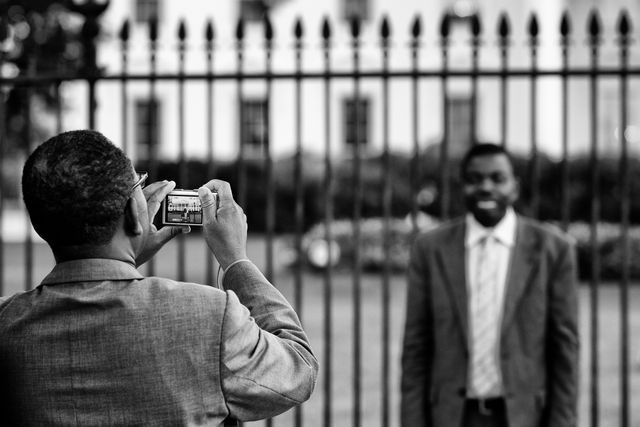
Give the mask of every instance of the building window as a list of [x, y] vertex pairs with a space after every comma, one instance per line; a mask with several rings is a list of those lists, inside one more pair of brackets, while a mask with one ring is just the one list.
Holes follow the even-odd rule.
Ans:
[[360, 98], [357, 103], [354, 98], [344, 100], [343, 106], [344, 118], [344, 126], [345, 143], [348, 145], [353, 145], [357, 140], [360, 144], [367, 145], [369, 138], [369, 114], [370, 104], [368, 99]]
[[264, 0], [240, 0], [240, 17], [245, 21], [263, 21], [266, 14], [268, 10], [267, 6]]
[[135, 101], [135, 146], [137, 158], [141, 160], [150, 159], [151, 140], [156, 148], [160, 143], [159, 139], [160, 131], [159, 127], [160, 107], [160, 103], [156, 100], [143, 99]]
[[135, 18], [136, 22], [141, 23], [146, 23], [150, 22], [154, 19], [159, 20], [160, 18], [160, 0], [136, 0], [135, 5]]
[[240, 143], [251, 153], [261, 153], [263, 148], [268, 145], [268, 110], [267, 99], [246, 99], [241, 101], [240, 110]]
[[364, 21], [369, 18], [370, 10], [369, 4], [371, 0], [343, 0], [343, 15], [344, 19], [349, 21], [353, 19], [358, 19]]

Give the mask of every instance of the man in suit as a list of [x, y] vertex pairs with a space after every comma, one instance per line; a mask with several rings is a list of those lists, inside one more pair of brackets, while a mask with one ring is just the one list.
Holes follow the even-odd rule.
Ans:
[[576, 425], [579, 365], [576, 265], [573, 245], [560, 231], [514, 213], [513, 205], [519, 194], [519, 186], [509, 154], [502, 147], [491, 144], [476, 144], [468, 151], [461, 163], [464, 196], [468, 214], [418, 236], [413, 243], [408, 271], [407, 309], [402, 358], [401, 415], [403, 426], [464, 427], [568, 427]]
[[274, 416], [308, 399], [314, 387], [319, 366], [295, 311], [246, 256], [247, 218], [235, 202], [228, 183], [214, 179], [198, 190], [203, 207], [203, 237], [223, 270], [221, 282], [225, 289], [141, 275], [135, 268], [153, 256], [173, 235], [190, 231], [188, 226], [156, 228], [152, 222], [162, 200], [175, 186], [175, 182], [156, 182], [143, 189], [146, 174], [137, 174], [125, 154], [100, 133], [92, 131], [71, 131], [55, 136], [38, 147], [25, 163], [22, 182], [24, 199], [35, 230], [50, 246], [57, 264], [36, 289], [0, 299], [0, 417], [6, 425], [172, 425], [219, 425]]

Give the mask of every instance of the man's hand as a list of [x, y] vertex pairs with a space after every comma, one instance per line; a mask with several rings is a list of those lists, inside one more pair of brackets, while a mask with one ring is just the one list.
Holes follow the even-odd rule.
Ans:
[[158, 230], [153, 223], [153, 221], [166, 195], [174, 189], [176, 184], [172, 181], [163, 181], [150, 184], [143, 189], [143, 193], [147, 202], [147, 209], [149, 217], [149, 232], [142, 249], [136, 258], [136, 264], [140, 266], [153, 257], [166, 243], [179, 234], [190, 232], [190, 226], [166, 226]]
[[[240, 206], [234, 201], [230, 186], [227, 182], [219, 180], [212, 180], [200, 188], [198, 192], [202, 205], [203, 215], [203, 229], [206, 242], [223, 269], [227, 268], [232, 263], [240, 259], [246, 259], [247, 223], [246, 216]], [[217, 204], [212, 191], [217, 192]]]

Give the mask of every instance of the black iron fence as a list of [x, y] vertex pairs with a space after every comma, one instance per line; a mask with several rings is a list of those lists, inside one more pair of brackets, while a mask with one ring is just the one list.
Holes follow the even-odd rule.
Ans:
[[[600, 408], [603, 392], [600, 387], [601, 371], [600, 305], [602, 284], [601, 250], [603, 211], [607, 211], [606, 220], [617, 224], [613, 239], [619, 268], [615, 281], [619, 297], [619, 401], [613, 404], [621, 426], [632, 426], [632, 395], [633, 366], [630, 334], [633, 237], [633, 223], [640, 221], [640, 210], [632, 203], [638, 184], [627, 130], [640, 112], [630, 110], [633, 81], [640, 77], [640, 66], [631, 62], [631, 21], [623, 11], [616, 25], [614, 63], [601, 64], [602, 28], [596, 11], [589, 16], [586, 35], [575, 35], [568, 14], [563, 15], [558, 30], [560, 64], [556, 69], [538, 66], [539, 30], [537, 17], [533, 14], [526, 29], [528, 66], [510, 67], [510, 54], [514, 50], [508, 16], [500, 16], [497, 34], [485, 36], [477, 14], [464, 20], [470, 56], [468, 67], [452, 66], [450, 57], [452, 25], [460, 23], [449, 13], [442, 18], [439, 34], [440, 67], [424, 67], [419, 64], [423, 33], [419, 16], [411, 23], [409, 46], [392, 45], [391, 21], [382, 18], [375, 43], [379, 49], [379, 66], [362, 66], [361, 24], [355, 20], [350, 23], [350, 69], [335, 68], [333, 26], [326, 18], [321, 26], [320, 69], [305, 69], [304, 27], [301, 19], [294, 22], [293, 70], [274, 70], [272, 62], [274, 30], [269, 19], [264, 19], [264, 69], [252, 72], [245, 67], [244, 21], [237, 24], [235, 38], [235, 70], [216, 71], [216, 36], [212, 22], [206, 25], [203, 54], [206, 68], [199, 72], [186, 71], [187, 24], [181, 22], [177, 32], [176, 73], [158, 69], [158, 23], [149, 22], [147, 72], [130, 72], [129, 22], [124, 23], [118, 35], [121, 44], [119, 72], [99, 67], [96, 61], [99, 9], [84, 12], [82, 69], [74, 73], [36, 72], [37, 66], [24, 67], [18, 75], [0, 78], [0, 86], [6, 99], [14, 91], [29, 101], [38, 89], [47, 88], [59, 107], [65, 82], [87, 83], [87, 127], [95, 129], [99, 100], [97, 88], [103, 84], [119, 84], [120, 108], [110, 114], [121, 114], [121, 135], [109, 132], [110, 138], [120, 138], [125, 151], [131, 152], [130, 85], [148, 84], [148, 100], [156, 100], [158, 84], [172, 83], [178, 90], [178, 158], [161, 160], [157, 147], [151, 138], [145, 163], [152, 178], [161, 178], [171, 162], [178, 183], [193, 181], [193, 165], [185, 154], [185, 117], [188, 108], [185, 87], [193, 82], [205, 82], [205, 105], [207, 154], [199, 164], [203, 176], [221, 176], [233, 181], [239, 203], [250, 211], [258, 182], [261, 206], [249, 215], [260, 216], [264, 242], [264, 268], [268, 278], [276, 276], [278, 230], [283, 228], [292, 236], [292, 246], [299, 260], [306, 259], [305, 235], [314, 219], [323, 224], [323, 241], [336, 242], [336, 219], [348, 219], [351, 243], [349, 265], [344, 269], [327, 262], [319, 278], [302, 262], [294, 263], [290, 271], [292, 300], [304, 320], [305, 300], [312, 297], [321, 300], [319, 338], [322, 342], [322, 367], [319, 409], [312, 420], [304, 416], [304, 407], [294, 413], [293, 424], [332, 425], [344, 423], [344, 409], [339, 409], [342, 392], [352, 397], [347, 416], [356, 427], [372, 417], [383, 426], [397, 424], [397, 381], [392, 377], [398, 357], [392, 353], [401, 339], [392, 323], [394, 287], [403, 277], [391, 262], [399, 249], [393, 245], [393, 223], [398, 203], [407, 208], [412, 233], [419, 229], [423, 207], [418, 196], [428, 177], [435, 185], [435, 201], [426, 210], [435, 218], [443, 219], [458, 214], [455, 148], [451, 133], [452, 123], [448, 87], [451, 81], [468, 81], [470, 102], [468, 145], [478, 140], [479, 117], [478, 88], [485, 80], [497, 81], [498, 111], [489, 117], [499, 123], [498, 142], [509, 146], [508, 133], [510, 102], [509, 89], [514, 81], [529, 82], [528, 130], [522, 130], [531, 144], [519, 169], [526, 186], [521, 208], [534, 216], [555, 221], [567, 231], [576, 219], [586, 220], [587, 231], [582, 252], [589, 270], [582, 271], [588, 287], [588, 338], [588, 374], [583, 383], [589, 385], [587, 409], [580, 424], [598, 426], [604, 418]], [[238, 142], [238, 157], [228, 163], [214, 158], [215, 147], [229, 142], [215, 140], [214, 114], [216, 89], [220, 84], [234, 84], [238, 100], [242, 99], [247, 82], [260, 81], [266, 88], [267, 107], [261, 110], [266, 138], [260, 158], [247, 154], [245, 145]], [[359, 117], [364, 84], [378, 84], [382, 144], [375, 161], [365, 145], [357, 142], [367, 130], [354, 121], [348, 159], [337, 159], [334, 153], [332, 90], [337, 82], [350, 84], [355, 118]], [[276, 118], [290, 122], [296, 139], [289, 199], [279, 198], [277, 164], [269, 137], [277, 106], [270, 101], [274, 83], [292, 82], [293, 116]], [[302, 137], [303, 86], [312, 82], [321, 86], [322, 97], [315, 115], [324, 128], [321, 178], [315, 178], [316, 217], [309, 212], [307, 175]], [[379, 281], [380, 302], [378, 308], [380, 351], [378, 380], [380, 404], [363, 406], [364, 372], [370, 342], [363, 342], [363, 281]], [[339, 329], [351, 327], [350, 391], [336, 390], [335, 335], [336, 285], [349, 276], [351, 325], [338, 325]], [[557, 80], [560, 90], [559, 160], [548, 160], [538, 142], [541, 124], [538, 90], [540, 79]], [[574, 176], [570, 143], [570, 94], [572, 81], [586, 81], [584, 114], [578, 118], [588, 130], [588, 148], [581, 164], [585, 175]], [[407, 102], [412, 139], [404, 154], [399, 157], [391, 143], [391, 84], [401, 80], [411, 85]], [[601, 151], [601, 104], [599, 85], [604, 81], [617, 82], [618, 136], [615, 158], [605, 159]], [[418, 129], [423, 118], [420, 86], [426, 82], [439, 84], [439, 95], [428, 102], [440, 103], [440, 143], [427, 148]], [[370, 275], [363, 242], [369, 238], [363, 224], [373, 214], [380, 218], [381, 261], [375, 273]], [[24, 286], [26, 290], [34, 287], [34, 255], [39, 249], [28, 231], [23, 238]], [[25, 108], [21, 114], [24, 126], [18, 145], [28, 154], [38, 139], [32, 108]], [[9, 274], [6, 237], [0, 233], [0, 293], [15, 288], [16, 278]], [[9, 139], [8, 106], [0, 103], [1, 162], [6, 165]], [[187, 240], [179, 237], [176, 244], [177, 279], [188, 278]], [[497, 40], [499, 59], [495, 68], [481, 65], [482, 41]], [[587, 38], [587, 66], [571, 65], [572, 40]], [[390, 53], [402, 51], [410, 58], [406, 69], [394, 69], [390, 64]], [[56, 131], [64, 130], [64, 113], [60, 107], [52, 110]], [[205, 263], [204, 281], [215, 283], [213, 261]], [[159, 119], [149, 107], [148, 135], [152, 135]], [[614, 166], [614, 177], [602, 177], [604, 159]], [[6, 220], [6, 195], [0, 195], [0, 221]], [[322, 291], [308, 291], [305, 281], [318, 281]], [[328, 243], [325, 256], [328, 261], [336, 257], [335, 247]], [[588, 202], [576, 205], [573, 192], [580, 192]], [[279, 218], [288, 211], [290, 221], [285, 228]], [[153, 275], [159, 268], [151, 261], [148, 272]], [[5, 50], [0, 58], [0, 65], [8, 58]]]

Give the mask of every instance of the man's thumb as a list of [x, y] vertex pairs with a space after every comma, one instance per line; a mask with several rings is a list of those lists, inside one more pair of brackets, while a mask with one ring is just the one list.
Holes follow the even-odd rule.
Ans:
[[203, 214], [210, 218], [215, 218], [216, 212], [216, 197], [209, 188], [203, 186], [198, 189], [198, 193], [201, 203]]

